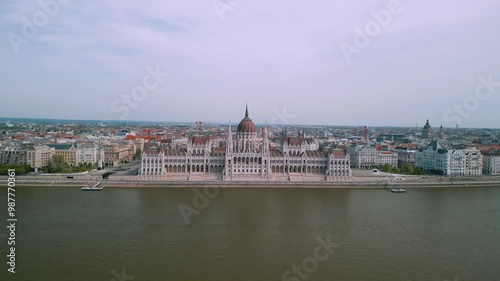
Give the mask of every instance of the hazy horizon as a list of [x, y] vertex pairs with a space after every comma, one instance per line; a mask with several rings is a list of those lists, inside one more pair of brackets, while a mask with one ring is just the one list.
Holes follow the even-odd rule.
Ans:
[[[108, 122], [113, 123], [139, 123], [162, 124], [185, 125], [195, 125], [195, 121], [175, 121], [147, 120], [104, 120], [82, 119], [74, 119], [44, 118], [40, 118], [32, 117], [34, 118], [18, 117], [6, 117], [0, 116], [0, 122], [24, 122], [18, 120], [36, 120], [65, 121], [65, 123], [70, 123], [70, 121], [77, 121], [83, 123], [89, 122], [96, 123], [102, 122], [104, 123]], [[293, 126], [302, 127], [300, 126], [311, 127], [317, 126], [326, 127], [343, 127], [354, 128], [367, 126], [369, 128], [400, 128], [415, 129], [415, 126], [397, 126], [393, 125], [371, 126], [363, 124], [354, 125], [332, 124], [285, 124], [277, 122], [275, 124], [263, 123], [256, 123], [254, 124], [258, 127], [267, 125], [268, 126], [295, 127]], [[490, 130], [488, 129], [496, 130], [500, 130], [500, 128], [478, 127], [459, 127], [459, 129], [476, 130], [474, 129]], [[202, 123], [205, 125], [216, 125], [227, 126], [230, 121], [210, 122]], [[231, 121], [231, 127], [238, 127], [239, 121], [235, 122]], [[443, 126], [444, 129], [454, 129], [457, 127], [447, 127]], [[434, 130], [440, 127], [431, 125]], [[416, 129], [421, 130], [421, 125]]]
[[29, 1], [8, 1], [0, 11], [0, 30], [4, 37], [0, 42], [2, 97], [0, 115], [9, 118], [30, 118], [53, 119], [188, 122], [237, 123], [243, 118], [246, 102], [254, 123], [312, 125], [422, 127], [428, 118], [433, 128], [442, 126], [453, 128], [458, 123], [461, 128], [499, 128], [500, 72], [498, 68], [500, 41], [496, 35], [499, 24], [500, 2], [492, 0], [484, 0], [479, 3], [460, 1], [365, 0], [362, 4], [345, 1], [322, 1], [311, 3], [281, 1], [273, 2], [236, 0], [226, 1], [220, 0], [197, 2], [110, 0], [99, 2], [44, 0], [45, 5]]

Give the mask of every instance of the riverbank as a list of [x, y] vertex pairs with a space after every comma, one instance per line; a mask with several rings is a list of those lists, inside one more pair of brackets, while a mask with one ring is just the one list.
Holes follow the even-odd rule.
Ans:
[[[500, 187], [500, 180], [474, 181], [460, 181], [456, 180], [450, 181], [430, 181], [408, 182], [393, 182], [388, 184], [384, 182], [350, 181], [352, 182], [238, 182], [206, 181], [200, 182], [192, 181], [172, 182], [158, 181], [120, 181], [102, 180], [101, 186], [105, 187], [131, 187], [146, 188], [150, 187], [163, 188], [192, 188], [196, 187], [241, 188], [379, 188], [379, 189], [396, 187], [413, 188], [441, 188], [464, 187]], [[86, 181], [76, 180], [25, 180], [18, 178], [15, 185], [19, 187], [28, 186], [55, 187], [82, 187]], [[2, 179], [0, 182], [2, 182], [1, 186], [6, 186], [7, 182]]]

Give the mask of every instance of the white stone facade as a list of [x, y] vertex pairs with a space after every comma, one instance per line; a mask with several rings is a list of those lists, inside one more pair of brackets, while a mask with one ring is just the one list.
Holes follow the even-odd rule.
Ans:
[[437, 170], [442, 171], [444, 175], [482, 175], [483, 158], [479, 150], [475, 149], [476, 148], [450, 150], [442, 148], [436, 141], [432, 141], [427, 148], [418, 150], [416, 154], [416, 165], [426, 171]]
[[464, 149], [465, 159], [464, 175], [482, 175], [483, 165], [483, 157], [481, 153], [478, 149], [474, 148], [467, 148], [469, 149]]
[[355, 145], [357, 146], [350, 146], [348, 149], [348, 153], [350, 157], [352, 167], [359, 168], [371, 168], [386, 164], [388, 164], [392, 167], [397, 167], [398, 161], [398, 155], [396, 152], [386, 151], [381, 151], [377, 150], [374, 146], [368, 145], [361, 146]]
[[103, 160], [104, 158], [104, 149], [98, 145], [93, 143], [79, 143], [76, 148], [77, 150], [77, 162], [87, 164], [87, 163], [94, 164], [99, 162], [99, 160]]
[[347, 181], [352, 180], [349, 156], [342, 151], [327, 153], [315, 150], [309, 150], [316, 142], [306, 140], [303, 134], [296, 137], [283, 136], [281, 148], [271, 151], [266, 127], [257, 130], [246, 111], [245, 117], [240, 123], [235, 133], [228, 126], [228, 133], [225, 150], [216, 150], [210, 137], [192, 137], [188, 139], [186, 151], [180, 150], [167, 150], [157, 147], [146, 149], [142, 155], [139, 177], [143, 179], [160, 180], [178, 179], [191, 180], [258, 181], [288, 180], [293, 181], [323, 180], [334, 181]]

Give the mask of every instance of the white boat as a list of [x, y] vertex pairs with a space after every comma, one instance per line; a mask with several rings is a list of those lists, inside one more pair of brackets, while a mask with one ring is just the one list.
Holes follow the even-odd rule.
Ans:
[[405, 189], [399, 188], [393, 188], [392, 187], [391, 192], [396, 193], [405, 193], [406, 191]]
[[99, 186], [101, 183], [101, 182], [96, 183], [94, 186], [89, 186], [87, 182], [84, 187], [81, 188], [82, 191], [100, 191], [104, 188]]

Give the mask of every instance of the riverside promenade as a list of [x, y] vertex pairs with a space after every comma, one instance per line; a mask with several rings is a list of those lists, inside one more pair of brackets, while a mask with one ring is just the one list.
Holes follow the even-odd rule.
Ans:
[[[399, 180], [371, 177], [355, 177], [353, 181], [345, 182], [333, 182], [321, 181], [307, 182], [279, 181], [156, 181], [121, 179], [107, 179], [92, 178], [54, 179], [39, 177], [36, 178], [19, 176], [15, 179], [17, 187], [29, 186], [52, 187], [58, 186], [63, 187], [78, 186], [82, 187], [87, 182], [102, 182], [102, 187], [135, 187], [178, 188], [201, 187], [240, 188], [381, 188], [379, 189], [396, 187], [413, 188], [433, 188], [456, 187], [500, 187], [500, 176], [495, 177], [487, 176], [454, 178], [442, 177], [424, 177]], [[7, 177], [0, 176], [0, 186], [7, 186]]]

